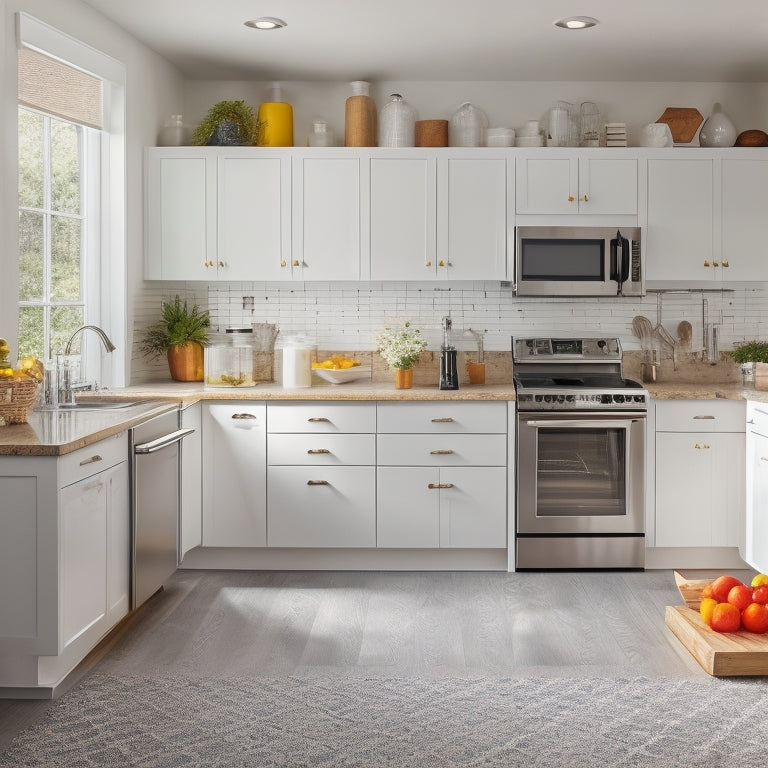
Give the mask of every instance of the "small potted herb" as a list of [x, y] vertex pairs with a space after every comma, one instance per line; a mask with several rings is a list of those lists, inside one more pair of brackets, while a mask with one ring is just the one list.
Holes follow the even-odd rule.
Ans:
[[768, 342], [754, 340], [739, 345], [729, 352], [734, 361], [742, 366], [742, 374], [746, 382], [754, 377], [755, 388], [761, 390], [768, 390]]
[[208, 344], [207, 328], [211, 325], [208, 311], [201, 311], [196, 303], [190, 308], [186, 299], [182, 300], [178, 295], [172, 301], [168, 300], [163, 301], [161, 307], [161, 320], [147, 328], [142, 338], [141, 349], [145, 356], [154, 357], [165, 354], [168, 360], [171, 377], [178, 381], [203, 381], [203, 347]]

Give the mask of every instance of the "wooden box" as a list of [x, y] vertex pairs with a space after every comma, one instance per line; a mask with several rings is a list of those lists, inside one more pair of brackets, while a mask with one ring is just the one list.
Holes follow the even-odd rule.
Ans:
[[665, 623], [706, 672], [714, 676], [768, 676], [768, 635], [760, 635], [744, 631], [729, 633], [717, 633], [706, 625], [699, 614], [699, 608], [701, 591], [708, 581], [688, 581], [675, 571], [676, 582], [686, 605], [682, 606], [667, 606], [665, 612]]

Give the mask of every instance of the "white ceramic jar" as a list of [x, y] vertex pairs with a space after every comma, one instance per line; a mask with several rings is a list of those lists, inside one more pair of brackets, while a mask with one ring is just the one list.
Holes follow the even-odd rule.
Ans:
[[733, 147], [737, 137], [736, 128], [729, 118], [722, 111], [720, 103], [714, 103], [713, 112], [705, 121], [700, 129], [699, 138], [700, 145], [704, 147]]
[[310, 387], [312, 382], [311, 364], [314, 346], [306, 337], [296, 336], [285, 338], [282, 347], [282, 386], [286, 388], [303, 388]]

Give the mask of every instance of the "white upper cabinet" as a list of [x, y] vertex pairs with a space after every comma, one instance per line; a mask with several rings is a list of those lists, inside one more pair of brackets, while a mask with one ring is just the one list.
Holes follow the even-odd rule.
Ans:
[[293, 162], [293, 254], [291, 264], [294, 275], [298, 274], [303, 280], [358, 280], [367, 278], [361, 272], [361, 157], [324, 149], [320, 152], [297, 153]]
[[719, 269], [723, 280], [744, 281], [755, 280], [768, 281], [768, 261], [765, 257], [765, 246], [768, 236], [768, 160], [751, 158], [737, 159], [723, 158], [722, 163], [722, 244]]
[[216, 216], [216, 156], [214, 151], [197, 148], [180, 148], [171, 150], [147, 149], [145, 155], [145, 230], [146, 278], [157, 280], [208, 280], [215, 274], [217, 221]]
[[713, 280], [714, 234], [713, 159], [686, 159], [650, 159], [648, 163], [647, 224], [644, 233], [646, 253], [646, 281]]
[[291, 158], [283, 151], [260, 150], [256, 155], [252, 149], [234, 150], [229, 148], [218, 156], [218, 246], [215, 276], [211, 275], [208, 279], [239, 281], [246, 280], [282, 280], [291, 278], [285, 272], [290, 255]]
[[437, 278], [460, 280], [505, 280], [507, 276], [507, 243], [512, 241], [507, 232], [508, 179], [512, 177], [514, 161], [502, 155], [489, 155], [489, 150], [481, 150], [475, 155], [464, 157], [444, 157], [438, 161]]
[[434, 154], [424, 155], [413, 153], [400, 155], [389, 153], [383, 155], [375, 154], [370, 158], [370, 276], [372, 280], [427, 280], [436, 278], [436, 159]]
[[546, 150], [557, 155], [549, 158], [535, 155], [518, 157], [516, 164], [516, 210], [517, 214], [573, 215], [638, 215], [638, 163], [636, 158], [621, 158], [586, 156], [577, 155], [573, 151], [564, 153], [554, 150]]

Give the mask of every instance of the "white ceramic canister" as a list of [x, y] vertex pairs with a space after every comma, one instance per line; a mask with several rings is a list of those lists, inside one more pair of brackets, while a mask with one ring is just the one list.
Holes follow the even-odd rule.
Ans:
[[310, 387], [312, 382], [311, 365], [314, 346], [306, 337], [298, 336], [284, 338], [282, 346], [282, 386], [286, 388], [303, 388]]

